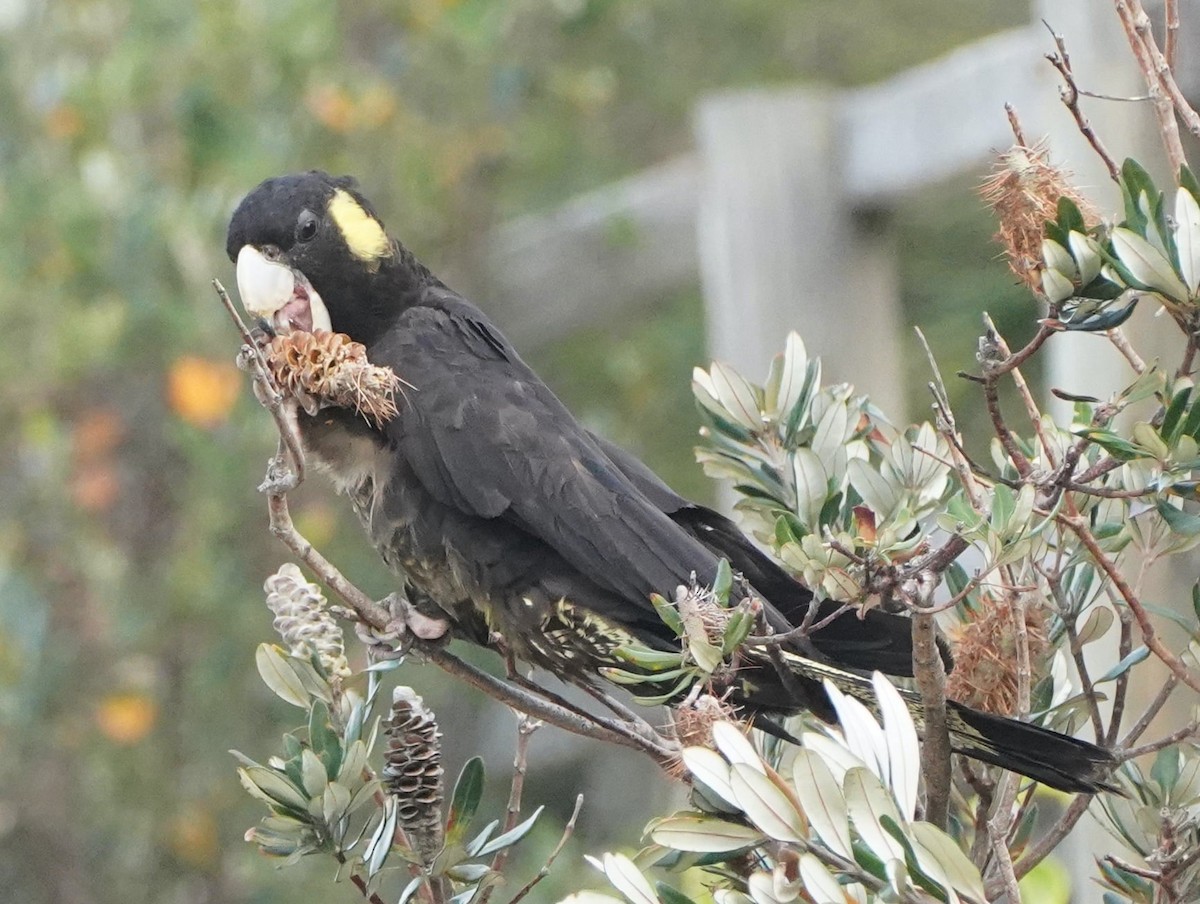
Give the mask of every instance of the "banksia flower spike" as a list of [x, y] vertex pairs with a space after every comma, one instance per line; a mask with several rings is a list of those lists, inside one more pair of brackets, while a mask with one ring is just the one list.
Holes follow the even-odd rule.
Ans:
[[1099, 222], [1099, 215], [1071, 183], [1070, 174], [1050, 162], [1048, 148], [1039, 142], [1032, 147], [1016, 145], [999, 155], [993, 173], [980, 188], [980, 195], [996, 214], [999, 224], [995, 238], [1004, 246], [1010, 269], [1035, 292], [1044, 292], [1042, 272], [1046, 269], [1043, 244], [1046, 221], [1056, 221], [1059, 198], [1067, 198], [1077, 206], [1089, 228]]
[[284, 392], [296, 398], [311, 412], [330, 406], [354, 409], [378, 427], [397, 414], [395, 396], [402, 382], [392, 369], [371, 364], [366, 355], [366, 348], [343, 334], [318, 330], [312, 333], [299, 332], [273, 338], [264, 351], [273, 377]]
[[341, 629], [327, 610], [324, 596], [317, 585], [306, 581], [300, 569], [292, 563], [286, 563], [264, 582], [267, 606], [275, 613], [274, 627], [294, 655], [307, 658], [315, 653], [328, 675], [340, 678], [348, 677], [351, 673], [344, 651], [344, 639]]
[[[955, 665], [947, 680], [947, 696], [965, 705], [999, 715], [1015, 715], [1018, 684], [1015, 621], [1016, 610], [1008, 600], [998, 596], [984, 595], [978, 608], [965, 610], [966, 621], [949, 632]], [[1044, 611], [1036, 606], [1026, 606], [1025, 615], [1030, 660], [1035, 671], [1048, 652]]]
[[396, 799], [398, 824], [402, 827], [426, 864], [430, 863], [444, 845], [442, 810], [444, 787], [440, 747], [441, 734], [434, 715], [411, 687], [400, 686], [394, 689], [391, 717], [383, 723], [387, 740], [382, 775], [385, 790]]

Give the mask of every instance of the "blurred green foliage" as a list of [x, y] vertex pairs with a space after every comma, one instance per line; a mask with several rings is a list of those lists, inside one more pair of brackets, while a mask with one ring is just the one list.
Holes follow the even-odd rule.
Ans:
[[[0, 884], [8, 899], [28, 902], [281, 901], [352, 900], [352, 888], [331, 889], [323, 862], [278, 875], [240, 839], [258, 812], [235, 782], [226, 748], [270, 749], [289, 722], [253, 673], [252, 650], [271, 630], [258, 585], [282, 558], [255, 492], [274, 434], [231, 364], [236, 339], [207, 282], [231, 272], [222, 250], [225, 219], [241, 194], [267, 175], [311, 166], [358, 174], [389, 223], [429, 264], [469, 271], [473, 250], [492, 223], [542, 207], [688, 148], [690, 108], [701, 93], [719, 87], [812, 79], [849, 83], [872, 80], [994, 29], [1023, 21], [1025, 5], [954, 0], [732, 0], [725, 2], [602, 0], [420, 0], [329, 4], [310, 0], [180, 3], [175, 0], [8, 0], [0, 5], [0, 346]], [[533, 356], [588, 421], [634, 446], [691, 492], [705, 492], [690, 458], [695, 419], [687, 399], [690, 365], [704, 361], [699, 303], [685, 287], [642, 324], [617, 333], [604, 330]], [[389, 580], [328, 488], [317, 484], [299, 494], [294, 506], [301, 529], [372, 592], [386, 593]], [[441, 689], [439, 673], [405, 671], [441, 715], [460, 757], [515, 731], [501, 712], [482, 721]], [[540, 767], [535, 741], [534, 774], [566, 801], [578, 774], [557, 751]], [[607, 839], [586, 812], [579, 836], [590, 849]], [[946, 285], [922, 303], [950, 304]], [[641, 825], [643, 814], [627, 813], [624, 828]]]

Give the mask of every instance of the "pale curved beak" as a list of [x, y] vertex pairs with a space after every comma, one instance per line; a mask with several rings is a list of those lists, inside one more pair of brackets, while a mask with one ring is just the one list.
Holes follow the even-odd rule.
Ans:
[[278, 334], [285, 335], [293, 331], [331, 330], [331, 320], [325, 304], [306, 277], [286, 264], [270, 260], [255, 247], [246, 244], [239, 252], [236, 264], [236, 275], [239, 294], [244, 308], [249, 314], [262, 320]]
[[296, 281], [292, 269], [281, 263], [270, 261], [256, 248], [246, 244], [239, 252], [236, 264], [236, 276], [238, 289], [244, 309], [250, 314], [271, 321], [275, 313], [285, 307], [294, 297]]

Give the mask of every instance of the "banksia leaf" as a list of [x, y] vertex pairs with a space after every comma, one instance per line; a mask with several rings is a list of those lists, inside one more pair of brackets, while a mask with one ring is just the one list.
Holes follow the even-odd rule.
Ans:
[[382, 771], [384, 789], [396, 799], [398, 823], [410, 837], [416, 850], [428, 865], [443, 846], [442, 811], [444, 788], [440, 746], [441, 734], [432, 711], [427, 708], [412, 688], [400, 686], [394, 689], [391, 717], [382, 724], [386, 734], [385, 764]]
[[341, 629], [327, 610], [324, 596], [318, 586], [305, 580], [299, 568], [291, 563], [285, 563], [264, 584], [267, 605], [275, 613], [274, 628], [289, 646], [293, 655], [305, 659], [315, 654], [328, 675], [344, 678], [352, 674], [344, 653], [344, 641]]
[[318, 330], [312, 333], [299, 332], [273, 338], [265, 350], [267, 361], [274, 378], [284, 392], [296, 398], [311, 412], [328, 406], [354, 409], [378, 427], [396, 415], [395, 395], [402, 382], [391, 368], [373, 365], [367, 358], [365, 347], [343, 334]]

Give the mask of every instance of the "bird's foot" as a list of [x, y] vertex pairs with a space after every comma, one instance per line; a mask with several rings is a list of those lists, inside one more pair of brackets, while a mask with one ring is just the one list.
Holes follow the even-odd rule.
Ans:
[[392, 593], [379, 603], [393, 616], [382, 630], [357, 622], [354, 627], [357, 636], [371, 651], [374, 658], [397, 658], [405, 655], [414, 639], [426, 641], [436, 641], [447, 637], [450, 627], [449, 620], [426, 615], [418, 610], [400, 593]]

